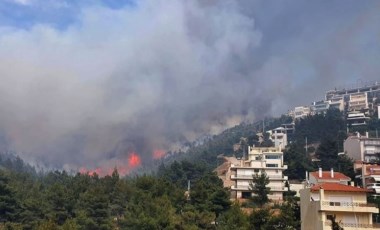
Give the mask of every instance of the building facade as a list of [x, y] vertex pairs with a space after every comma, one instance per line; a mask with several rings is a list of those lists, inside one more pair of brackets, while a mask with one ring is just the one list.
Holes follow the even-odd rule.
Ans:
[[347, 155], [347, 156], [351, 158], [355, 161], [362, 161], [368, 163], [377, 160], [377, 154], [380, 153], [380, 138], [370, 138], [366, 136], [360, 136], [359, 134], [356, 136], [350, 136], [345, 140], [344, 145], [344, 151]]
[[365, 111], [369, 109], [368, 102], [367, 92], [362, 92], [360, 93], [354, 93], [349, 95], [348, 110], [351, 111]]
[[310, 115], [311, 113], [311, 111], [310, 107], [306, 106], [298, 106], [300, 107], [295, 107], [294, 110], [294, 117], [292, 118], [297, 119], [299, 119], [304, 118]]
[[326, 112], [329, 108], [329, 103], [328, 101], [320, 100], [322, 101], [317, 101], [313, 102], [311, 108], [313, 116], [314, 115], [318, 114], [322, 114]]
[[287, 165], [284, 165], [283, 157], [283, 153], [280, 148], [272, 147], [258, 148], [260, 147], [248, 147], [248, 154], [247, 158], [240, 161], [240, 164], [231, 164], [231, 180], [234, 181], [234, 185], [230, 187], [233, 195], [236, 199], [244, 198], [248, 198], [253, 195], [250, 188], [250, 183], [252, 183], [253, 175], [260, 174], [265, 172], [268, 177], [270, 182], [267, 186], [271, 188], [271, 193], [268, 198], [274, 201], [281, 201], [283, 198], [283, 193], [285, 190], [285, 182], [288, 178], [283, 175], [283, 171], [287, 169]]
[[281, 149], [285, 149], [285, 148], [288, 144], [287, 134], [287, 130], [286, 129], [282, 127], [279, 127], [277, 128], [266, 132], [270, 133], [269, 134], [269, 139], [273, 142], [275, 147], [279, 147]]
[[365, 113], [359, 112], [352, 111], [354, 112], [348, 112], [347, 116], [346, 121], [347, 119], [347, 126], [350, 127], [361, 126], [365, 125], [369, 122], [370, 118], [371, 117], [367, 117]]
[[378, 213], [379, 209], [375, 207], [375, 205], [367, 203], [367, 189], [360, 188], [352, 186], [335, 183], [322, 183], [300, 190], [301, 198], [300, 197], [301, 208], [301, 230], [331, 230], [331, 218], [335, 216], [335, 221], [346, 230], [361, 230], [378, 228], [373, 223], [371, 214]]
[[380, 101], [380, 82], [369, 82], [363, 83], [360, 87], [359, 85], [347, 88], [331, 90], [326, 92], [325, 99], [327, 101], [331, 101], [338, 99], [342, 99], [344, 104], [344, 111], [348, 113], [350, 112], [359, 111], [363, 112], [367, 115], [371, 115], [377, 110], [377, 106]]

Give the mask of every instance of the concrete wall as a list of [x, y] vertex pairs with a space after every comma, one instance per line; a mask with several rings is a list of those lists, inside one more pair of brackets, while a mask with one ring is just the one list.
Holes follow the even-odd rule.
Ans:
[[353, 159], [354, 160], [362, 160], [361, 150], [360, 146], [360, 142], [358, 139], [352, 138], [349, 137], [349, 138], [345, 140], [344, 145], [344, 152], [346, 152], [347, 156]]
[[316, 201], [311, 201], [310, 190], [309, 188], [305, 189], [300, 190], [301, 216], [301, 230], [315, 230], [322, 229], [322, 222], [321, 218], [322, 218], [321, 214], [318, 211], [318, 202]]

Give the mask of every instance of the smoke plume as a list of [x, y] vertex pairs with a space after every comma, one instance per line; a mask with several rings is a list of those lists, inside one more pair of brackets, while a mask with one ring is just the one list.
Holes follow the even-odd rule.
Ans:
[[[68, 169], [77, 169], [82, 166], [92, 169], [106, 164], [110, 169], [118, 164], [130, 165], [131, 160], [137, 165], [147, 160], [161, 158], [166, 150], [176, 150], [184, 142], [193, 140], [201, 134], [219, 132], [225, 128], [268, 115], [278, 114], [299, 103], [308, 104], [315, 99], [322, 98], [327, 86], [340, 83], [342, 79], [356, 80], [359, 73], [370, 79], [376, 79], [380, 71], [372, 59], [379, 60], [379, 43], [371, 36], [355, 36], [370, 31], [379, 39], [379, 27], [374, 32], [374, 22], [378, 21], [379, 5], [363, 7], [357, 13], [349, 11], [329, 24], [318, 24], [313, 20], [320, 15], [310, 15], [292, 5], [279, 5], [285, 11], [294, 11], [315, 29], [302, 24], [292, 15], [281, 23], [272, 21], [278, 17], [280, 22], [285, 13], [276, 11], [264, 1], [187, 1], [141, 0], [134, 4], [116, 8], [109, 7], [99, 4], [80, 7], [73, 22], [62, 28], [43, 21], [22, 28], [12, 25], [1, 25], [0, 30], [0, 130], [4, 149], [14, 150], [25, 157]], [[18, 1], [31, 8], [40, 1]], [[58, 7], [70, 7], [69, 2], [63, 1]], [[369, 44], [373, 44], [371, 53], [366, 53]], [[294, 28], [294, 36], [287, 30]], [[318, 25], [326, 26], [323, 31]], [[260, 11], [269, 12], [264, 16]]]

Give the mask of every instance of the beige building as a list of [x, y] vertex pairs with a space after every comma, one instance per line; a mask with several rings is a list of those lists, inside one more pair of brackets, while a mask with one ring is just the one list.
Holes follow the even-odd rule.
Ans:
[[292, 113], [293, 117], [293, 119], [299, 119], [304, 118], [310, 115], [311, 114], [311, 110], [310, 107], [306, 106], [298, 106], [300, 107], [295, 107]]
[[331, 230], [331, 217], [335, 215], [337, 223], [346, 230], [364, 230], [373, 229], [376, 227], [372, 221], [372, 214], [376, 213], [380, 210], [373, 205], [367, 203], [367, 189], [360, 188], [352, 186], [335, 183], [322, 183], [303, 189], [300, 191], [301, 197], [301, 230]]
[[254, 147], [248, 147], [248, 154], [247, 159], [241, 160], [239, 164], [231, 164], [231, 180], [234, 181], [234, 185], [230, 187], [233, 195], [236, 199], [244, 198], [248, 198], [253, 195], [250, 188], [250, 184], [252, 181], [253, 175], [257, 174], [259, 175], [264, 172], [266, 173], [269, 178], [270, 182], [267, 186], [271, 188], [271, 193], [268, 198], [274, 201], [281, 201], [283, 198], [283, 193], [285, 190], [284, 183], [288, 178], [283, 175], [283, 171], [287, 169], [287, 165], [284, 165], [283, 157], [283, 153], [280, 148], [272, 147], [266, 147], [262, 148]]
[[355, 111], [366, 110], [369, 108], [368, 105], [368, 100], [367, 93], [365, 92], [360, 92], [362, 93], [358, 93], [350, 94], [350, 99], [348, 103], [349, 105], [348, 107], [349, 111]]

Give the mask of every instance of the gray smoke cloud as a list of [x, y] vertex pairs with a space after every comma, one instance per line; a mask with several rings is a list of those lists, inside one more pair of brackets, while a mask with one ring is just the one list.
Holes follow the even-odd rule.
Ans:
[[[298, 104], [308, 104], [313, 100], [322, 98], [324, 91], [343, 81], [354, 82], [359, 77], [371, 80], [378, 78], [380, 71], [376, 60], [380, 60], [379, 35], [379, 4], [365, 4], [355, 11], [334, 1], [330, 4], [342, 6], [348, 10], [334, 15], [327, 3], [305, 5], [300, 1], [288, 1], [285, 5], [268, 1], [140, 1], [137, 5], [113, 9], [97, 5], [82, 8], [76, 22], [61, 30], [49, 24], [38, 23], [27, 29], [4, 26], [0, 27], [0, 127], [6, 148], [15, 150], [23, 155], [61, 167], [74, 169], [81, 166], [92, 167], [115, 164], [121, 159], [127, 158], [129, 153], [134, 151], [141, 155], [144, 161], [152, 158], [152, 152], [156, 149], [170, 150], [177, 149], [186, 141], [193, 140], [203, 133], [217, 133], [227, 127], [269, 115], [277, 115]], [[319, 12], [327, 10], [324, 20], [318, 21], [323, 15], [309, 13], [315, 9]]]

